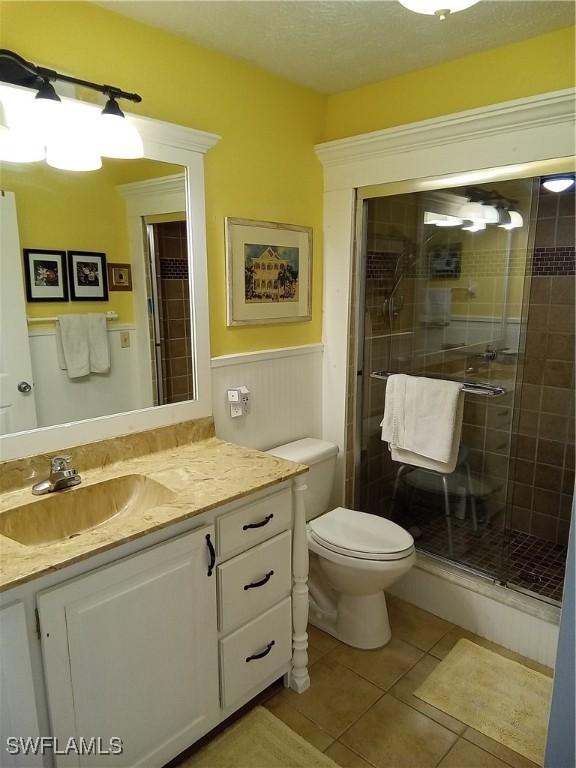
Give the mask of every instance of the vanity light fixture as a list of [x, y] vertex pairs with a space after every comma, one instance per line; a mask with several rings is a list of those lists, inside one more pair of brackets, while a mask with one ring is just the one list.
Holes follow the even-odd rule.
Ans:
[[398, 0], [404, 7], [414, 12], [429, 15], [434, 15], [443, 22], [449, 15], [466, 9], [476, 4], [480, 0]]
[[566, 176], [558, 176], [545, 179], [542, 182], [542, 186], [550, 192], [559, 193], [568, 189], [575, 184], [574, 176], [564, 175]]
[[[21, 144], [30, 142], [42, 145], [42, 154], [40, 158], [35, 150], [30, 161], [42, 159], [45, 153], [48, 164], [66, 170], [94, 170], [101, 167], [101, 155], [117, 158], [133, 159], [144, 156], [142, 140], [136, 128], [124, 114], [117, 103], [120, 98], [137, 103], [141, 102], [140, 96], [109, 85], [102, 85], [57, 72], [31, 63], [12, 51], [0, 49], [0, 81], [37, 91], [32, 107], [34, 117], [30, 116], [34, 129], [26, 129], [26, 121], [21, 119], [10, 126], [11, 133], [15, 134]], [[77, 110], [68, 110], [70, 102], [64, 104], [52, 85], [57, 81], [66, 82], [96, 91], [107, 97], [107, 102], [100, 115], [96, 117], [90, 111], [90, 122]], [[16, 162], [27, 162], [23, 157]], [[84, 113], [89, 114], [85, 106]], [[2, 159], [6, 159], [2, 151]]]
[[458, 214], [461, 219], [475, 223], [482, 224], [486, 224], [485, 207], [482, 203], [475, 201], [468, 201], [461, 206]]

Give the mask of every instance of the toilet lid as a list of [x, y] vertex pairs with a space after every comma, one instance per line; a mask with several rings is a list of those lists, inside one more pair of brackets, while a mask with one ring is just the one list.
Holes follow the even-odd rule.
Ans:
[[414, 543], [412, 536], [398, 525], [387, 519], [366, 513], [339, 507], [311, 521], [309, 526], [312, 537], [319, 543], [336, 552], [367, 559], [396, 559], [407, 556], [413, 551]]

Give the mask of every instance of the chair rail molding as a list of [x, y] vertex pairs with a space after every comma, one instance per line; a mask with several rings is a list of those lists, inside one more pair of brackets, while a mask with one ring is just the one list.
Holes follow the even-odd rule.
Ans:
[[[566, 89], [492, 105], [319, 144], [314, 149], [324, 168], [324, 275], [323, 298], [324, 317], [323, 338], [324, 349], [323, 368], [322, 425], [323, 438], [339, 445], [337, 474], [332, 504], [343, 504], [344, 490], [348, 347], [352, 276], [356, 236], [355, 214], [358, 190], [375, 185], [398, 183], [398, 192], [426, 190], [549, 173], [573, 167], [576, 145], [574, 121], [576, 89]], [[396, 194], [391, 185], [385, 194]]]

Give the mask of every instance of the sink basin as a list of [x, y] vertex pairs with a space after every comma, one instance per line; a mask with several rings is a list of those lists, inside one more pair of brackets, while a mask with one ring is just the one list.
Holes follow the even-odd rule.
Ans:
[[174, 493], [161, 484], [143, 475], [132, 474], [114, 478], [90, 485], [80, 485], [70, 489], [49, 494], [36, 501], [10, 509], [0, 515], [0, 534], [28, 546], [47, 544], [73, 538], [120, 515], [125, 515], [135, 512], [141, 513], [170, 501], [174, 498]]

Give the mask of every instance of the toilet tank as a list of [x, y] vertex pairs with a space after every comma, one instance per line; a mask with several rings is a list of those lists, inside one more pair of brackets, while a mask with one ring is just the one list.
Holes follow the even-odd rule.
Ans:
[[268, 453], [284, 459], [307, 465], [311, 468], [306, 476], [307, 489], [305, 496], [306, 518], [310, 520], [322, 514], [328, 510], [335, 474], [336, 460], [338, 448], [335, 444], [314, 438], [305, 438], [270, 449]]

